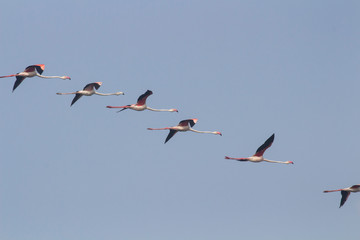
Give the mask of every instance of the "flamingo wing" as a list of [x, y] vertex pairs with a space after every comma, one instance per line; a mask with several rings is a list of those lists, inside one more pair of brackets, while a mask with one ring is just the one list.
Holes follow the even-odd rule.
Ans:
[[149, 90], [148, 89], [145, 93], [140, 96], [139, 97], [137, 100], [137, 105], [144, 105], [146, 102], [147, 97], [153, 94], [153, 92]]
[[165, 143], [171, 139], [177, 132], [177, 130], [170, 129], [170, 131], [165, 141]]
[[254, 155], [255, 156], [263, 156], [264, 152], [271, 146], [274, 140], [274, 134], [272, 135], [266, 140], [264, 144], [263, 144], [259, 147]]
[[88, 84], [82, 89], [88, 91], [92, 91], [94, 87], [96, 90], [99, 89], [100, 85], [97, 83], [90, 83]]
[[13, 87], [13, 91], [21, 84], [26, 77], [20, 76], [16, 76], [16, 80]]
[[195, 124], [197, 120], [198, 119], [186, 119], [188, 120], [184, 120], [180, 121], [178, 125], [181, 126], [188, 126], [189, 123], [192, 128]]
[[342, 207], [348, 198], [350, 194], [350, 192], [346, 191], [341, 191], [342, 199], [341, 197], [340, 207], [338, 208]]
[[40, 75], [43, 73], [45, 66], [44, 64], [38, 64], [34, 65], [31, 65], [25, 68], [25, 72], [32, 72], [36, 70]]
[[360, 190], [360, 185], [354, 185], [349, 188], [354, 189], [358, 189], [359, 188]]
[[76, 94], [71, 103], [71, 106], [78, 100], [83, 96], [80, 94]]

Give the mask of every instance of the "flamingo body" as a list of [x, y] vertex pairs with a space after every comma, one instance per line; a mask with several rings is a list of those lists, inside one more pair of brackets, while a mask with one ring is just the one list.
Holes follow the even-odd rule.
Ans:
[[348, 198], [351, 192], [360, 192], [360, 184], [356, 185], [354, 185], [350, 187], [341, 189], [333, 190], [325, 190], [324, 193], [326, 193], [340, 191], [342, 196], [341, 199], [339, 208], [340, 208], [344, 205]]
[[58, 95], [62, 95], [75, 94], [75, 96], [72, 101], [70, 106], [71, 106], [83, 96], [90, 96], [94, 95], [94, 94], [103, 96], [116, 95], [124, 95], [124, 93], [123, 92], [109, 93], [105, 94], [96, 92], [95, 90], [99, 89], [102, 84], [102, 82], [93, 82], [95, 83], [90, 83], [86, 85], [83, 89], [75, 92], [65, 93], [57, 93]]
[[123, 106], [107, 106], [107, 108], [122, 108], [119, 112], [120, 112], [127, 109], [131, 109], [137, 111], [143, 111], [147, 109], [151, 111], [163, 111], [174, 112], [178, 112], [178, 110], [176, 109], [155, 109], [151, 108], [146, 105], [146, 101], [149, 96], [153, 94], [153, 92], [149, 90], [146, 91], [146, 92], [138, 97], [137, 102], [136, 104], [132, 104]]
[[19, 73], [5, 76], [0, 76], [0, 78], [11, 77], [15, 76], [16, 78], [16, 80], [13, 87], [13, 91], [22, 83], [25, 78], [31, 78], [37, 76], [43, 78], [54, 78], [67, 79], [71, 80], [71, 78], [67, 76], [43, 76], [42, 74], [45, 69], [45, 65], [43, 64], [34, 64], [36, 65], [31, 65], [27, 67], [26, 67], [24, 71]]
[[199, 120], [195, 118], [193, 119], [188, 119], [180, 121], [178, 125], [177, 126], [161, 128], [146, 128], [149, 130], [170, 130], [170, 131], [164, 143], [165, 143], [171, 139], [176, 133], [180, 131], [180, 132], [191, 131], [199, 133], [208, 133], [222, 136], [222, 134], [220, 132], [216, 131], [200, 131], [192, 129], [192, 128], [196, 123]]
[[225, 159], [237, 160], [238, 161], [248, 161], [252, 162], [257, 163], [264, 161], [274, 163], [293, 164], [293, 162], [291, 161], [287, 161], [283, 162], [281, 161], [277, 161], [266, 159], [263, 156], [263, 155], [267, 149], [271, 146], [274, 140], [275, 134], [272, 134], [257, 150], [255, 154], [253, 156], [244, 158], [234, 158], [226, 156], [225, 155]]

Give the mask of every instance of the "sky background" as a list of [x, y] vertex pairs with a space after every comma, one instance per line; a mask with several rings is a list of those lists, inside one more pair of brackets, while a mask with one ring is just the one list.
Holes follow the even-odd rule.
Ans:
[[[151, 240], [280, 239], [302, 240], [307, 239], [358, 239], [360, 211], [360, 194], [351, 194], [345, 205], [339, 209], [340, 193], [323, 194], [323, 190], [343, 188], [360, 183], [359, 177], [360, 63], [360, 1], [210, 1], [79, 1], [3, 1], [0, 11], [0, 44], [1, 60], [0, 75], [14, 74], [33, 64], [46, 64], [44, 75], [69, 75], [73, 80], [28, 78], [12, 93], [15, 77], [1, 79], [0, 98], [1, 103], [0, 194], [0, 238], [6, 240], [147, 239]], [[176, 134], [168, 143], [163, 143], [169, 131], [147, 131], [148, 127], [165, 127], [177, 125], [179, 120], [197, 118], [196, 130], [222, 131], [223, 136], [188, 132]], [[223, 156], [250, 157], [273, 132], [276, 140], [265, 154], [265, 158], [281, 161], [294, 161], [294, 165], [229, 161]], [[87, 83], [103, 81], [99, 92], [126, 92], [121, 96], [99, 96], [83, 97], [70, 108], [72, 96], [59, 96], [54, 93], [81, 90]], [[148, 89], [153, 91], [147, 102], [152, 108], [178, 108], [178, 113], [127, 110], [119, 113], [104, 106], [133, 104]]]

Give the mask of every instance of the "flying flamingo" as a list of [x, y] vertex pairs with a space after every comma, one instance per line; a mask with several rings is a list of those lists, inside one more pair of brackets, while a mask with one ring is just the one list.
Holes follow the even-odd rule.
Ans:
[[153, 94], [153, 92], [149, 90], [146, 91], [146, 92], [139, 97], [136, 104], [134, 104], [123, 106], [107, 106], [107, 108], [122, 108], [119, 112], [120, 112], [126, 109], [130, 109], [138, 111], [142, 111], [146, 109], [153, 111], [163, 111], [174, 112], [178, 112], [178, 110], [176, 109], [155, 109], [151, 108], [146, 105], [146, 100], [149, 96]]
[[71, 78], [67, 76], [45, 76], [41, 75], [43, 72], [45, 68], [45, 65], [43, 64], [37, 64], [35, 65], [31, 65], [27, 67], [26, 67], [24, 71], [19, 73], [5, 76], [0, 76], [0, 78], [11, 77], [15, 76], [17, 78], [13, 87], [13, 91], [20, 85], [25, 78], [30, 77], [28, 78], [36, 76], [43, 78], [54, 78], [67, 79], [71, 80]]
[[348, 198], [351, 192], [360, 192], [360, 185], [353, 185], [353, 186], [346, 188], [334, 190], [327, 190], [323, 192], [325, 193], [332, 192], [341, 191], [341, 194], [342, 196], [339, 208], [342, 207]]
[[149, 130], [170, 130], [170, 131], [165, 141], [165, 143], [171, 139], [178, 131], [184, 132], [187, 131], [191, 131], [199, 133], [208, 133], [222, 136], [222, 134], [220, 132], [216, 131], [201, 131], [195, 130], [190, 127], [193, 127], [195, 125], [198, 120], [199, 119], [194, 118], [194, 119], [181, 120], [177, 126], [161, 128], [146, 128]]
[[260, 162], [264, 161], [274, 163], [293, 164], [293, 162], [291, 161], [286, 161], [284, 162], [280, 161], [276, 161], [265, 159], [263, 156], [264, 153], [272, 144], [273, 143], [275, 134], [274, 134], [268, 138], [265, 142], [265, 143], [261, 145], [253, 156], [245, 158], [234, 158], [226, 156], [225, 155], [225, 159], [229, 159], [241, 161]]
[[102, 82], [96, 82], [94, 83], [90, 83], [86, 85], [83, 89], [75, 92], [65, 93], [57, 93], [58, 95], [62, 95], [75, 94], [75, 96], [73, 100], [72, 101], [71, 106], [80, 98], [84, 95], [85, 96], [90, 96], [94, 94], [103, 96], [116, 95], [124, 95], [124, 93], [122, 92], [111, 93], [105, 94], [96, 92], [95, 89], [97, 90], [102, 84]]

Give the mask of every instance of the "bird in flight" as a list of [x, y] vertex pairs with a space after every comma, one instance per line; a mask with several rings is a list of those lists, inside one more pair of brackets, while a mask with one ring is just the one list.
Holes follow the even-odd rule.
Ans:
[[149, 130], [170, 130], [170, 131], [165, 141], [165, 143], [168, 141], [179, 131], [181, 132], [190, 131], [198, 133], [208, 133], [222, 136], [222, 134], [220, 132], [216, 131], [200, 131], [192, 129], [192, 128], [196, 123], [199, 120], [195, 118], [193, 119], [181, 120], [177, 126], [161, 128], [146, 128]]
[[326, 190], [322, 192], [326, 193], [340, 191], [341, 191], [342, 198], [341, 199], [339, 208], [342, 207], [348, 198], [351, 192], [359, 192], [360, 190], [360, 185], [353, 185], [353, 186], [346, 188], [334, 190]]
[[293, 162], [291, 161], [286, 161], [284, 162], [280, 161], [276, 161], [265, 159], [263, 156], [264, 152], [271, 146], [274, 140], [275, 134], [273, 134], [266, 140], [264, 144], [263, 144], [259, 147], [254, 155], [250, 157], [244, 158], [234, 158], [226, 156], [225, 155], [225, 159], [228, 159], [241, 161], [260, 162], [264, 161], [272, 163], [278, 163], [289, 164], [293, 164]]
[[93, 82], [95, 83], [90, 83], [86, 85], [83, 89], [75, 92], [65, 93], [57, 93], [55, 94], [62, 95], [75, 94], [75, 96], [72, 101], [71, 104], [71, 106], [79, 99], [83, 96], [90, 96], [94, 94], [103, 96], [116, 95], [124, 95], [124, 93], [123, 92], [109, 93], [106, 94], [97, 92], [95, 90], [99, 89], [99, 88], [102, 84], [102, 82]]
[[26, 67], [24, 71], [19, 73], [5, 76], [0, 76], [0, 78], [11, 77], [15, 76], [16, 78], [16, 80], [13, 87], [13, 91], [22, 83], [24, 79], [28, 77], [29, 78], [36, 76], [43, 78], [55, 78], [66, 79], [71, 80], [71, 78], [67, 76], [45, 76], [41, 75], [43, 72], [45, 68], [45, 65], [43, 64], [38, 64], [34, 65], [31, 65], [27, 67]]
[[178, 112], [178, 110], [176, 109], [155, 109], [151, 108], [146, 105], [146, 101], [149, 96], [153, 94], [153, 92], [149, 90], [148, 89], [145, 93], [140, 96], [139, 97], [136, 104], [134, 104], [123, 106], [107, 106], [107, 108], [122, 108], [119, 112], [124, 111], [122, 110], [130, 109], [138, 111], [142, 111], [146, 109], [153, 111], [164, 112], [164, 111], [171, 112]]

